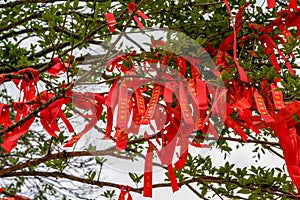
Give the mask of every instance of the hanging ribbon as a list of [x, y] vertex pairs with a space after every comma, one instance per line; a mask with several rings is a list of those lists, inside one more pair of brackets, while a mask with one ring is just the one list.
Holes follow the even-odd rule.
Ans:
[[275, 121], [272, 116], [268, 113], [263, 97], [259, 94], [257, 90], [255, 90], [254, 93], [254, 97], [258, 111], [261, 115], [265, 122], [268, 123], [275, 122]]
[[128, 111], [128, 105], [129, 101], [128, 92], [128, 87], [125, 82], [126, 81], [123, 81], [120, 86], [119, 89], [118, 107], [118, 111], [117, 122], [118, 127], [124, 130], [128, 129], [127, 128], [128, 123], [130, 115]]
[[152, 95], [148, 106], [144, 116], [140, 122], [140, 124], [149, 124], [149, 123], [153, 116], [156, 105], [158, 102], [160, 94], [160, 90], [161, 90], [159, 85], [155, 84], [154, 84], [152, 92]]
[[118, 127], [117, 126], [115, 135], [116, 147], [118, 151], [120, 151], [126, 149], [127, 143], [127, 139], [128, 133]]
[[110, 138], [113, 126], [113, 115], [112, 108], [108, 107], [107, 108], [107, 118], [106, 116], [107, 122], [106, 127], [105, 138], [108, 139]]
[[283, 155], [285, 160], [288, 172], [299, 193], [300, 189], [300, 181], [299, 154], [300, 150], [299, 148], [300, 140], [298, 135], [300, 130], [297, 126], [297, 129], [293, 128], [289, 128], [287, 122], [285, 121], [281, 121], [280, 123], [276, 123], [272, 126], [271, 127], [274, 131], [279, 140], [280, 145], [283, 151]]
[[139, 115], [143, 116], [144, 115], [146, 110], [145, 105], [144, 97], [142, 95], [140, 88], [138, 87], [135, 91], [135, 98], [138, 111]]
[[186, 70], [186, 61], [183, 57], [180, 57], [176, 58], [176, 64], [179, 68], [179, 72], [184, 76], [185, 76]]
[[115, 30], [114, 26], [118, 24], [117, 23], [113, 13], [106, 13], [105, 15], [107, 23], [108, 23], [108, 25], [110, 32], [113, 32], [111, 33], [115, 32]]
[[241, 80], [245, 82], [248, 82], [248, 79], [246, 74], [244, 70], [240, 65], [237, 58], [237, 42], [236, 37], [237, 39], [237, 33], [235, 24], [231, 11], [228, 1], [229, 0], [224, 0], [224, 2], [229, 13], [229, 14], [233, 28], [233, 47], [234, 61], [237, 67], [240, 77]]
[[[277, 59], [275, 54], [274, 49], [276, 49], [282, 58], [284, 60], [287, 67], [292, 75], [294, 75], [295, 72], [294, 72], [292, 67], [290, 63], [291, 62], [288, 62], [286, 57], [283, 53], [279, 48], [275, 42], [266, 34], [265, 33], [262, 37], [262, 41], [264, 41], [267, 45], [267, 51], [265, 51], [267, 55], [268, 55], [272, 54], [270, 58], [270, 59], [273, 64], [274, 61], [275, 65], [276, 66], [274, 66], [277, 71], [280, 69]], [[274, 59], [276, 59], [277, 65], [274, 60]]]
[[149, 146], [147, 152], [145, 160], [144, 175], [144, 188], [143, 193], [144, 197], [152, 197], [152, 175], [153, 167], [152, 150], [152, 146], [155, 146], [150, 142], [149, 141]]
[[181, 113], [183, 117], [184, 121], [187, 125], [188, 126], [194, 126], [194, 122], [191, 113], [188, 98], [187, 91], [182, 82], [180, 82], [179, 85], [179, 98], [181, 110]]
[[118, 80], [115, 80], [115, 81], [111, 87], [107, 96], [106, 95], [105, 104], [106, 105], [109, 107], [114, 108], [116, 103], [117, 96], [117, 92], [115, 92], [119, 89], [117, 88], [118, 82]]
[[165, 86], [164, 89], [164, 101], [167, 103], [172, 103], [173, 99], [173, 93], [171, 89], [172, 87], [171, 82], [167, 81], [164, 86]]
[[168, 173], [172, 188], [173, 192], [175, 192], [179, 190], [178, 181], [177, 183], [175, 172], [171, 163], [170, 165], [169, 163], [168, 168]]
[[279, 110], [285, 107], [283, 97], [282, 91], [278, 90], [277, 91], [278, 87], [274, 84], [272, 84], [271, 87], [272, 93], [274, 104], [276, 109]]
[[225, 123], [234, 130], [234, 132], [239, 134], [245, 143], [247, 141], [248, 137], [241, 127], [228, 115], [227, 116], [225, 120]]
[[201, 110], [207, 110], [208, 108], [208, 103], [207, 98], [208, 100], [207, 93], [206, 83], [204, 82], [200, 79], [196, 79], [196, 91], [197, 99], [200, 111]]
[[174, 164], [176, 169], [179, 170], [181, 170], [183, 168], [187, 161], [188, 154], [188, 150], [189, 140], [187, 135], [181, 135], [178, 142], [178, 146], [180, 147], [180, 154], [178, 155], [177, 156], [179, 160]]

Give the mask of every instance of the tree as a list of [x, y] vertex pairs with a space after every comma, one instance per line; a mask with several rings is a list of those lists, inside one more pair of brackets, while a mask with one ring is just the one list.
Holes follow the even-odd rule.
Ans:
[[[300, 19], [297, 1], [269, 1], [261, 6], [252, 1], [149, 1], [113, 1], [91, 0], [57, 1], [48, 0], [12, 1], [3, 0], [0, 4], [0, 81], [1, 87], [0, 148], [0, 196], [5, 199], [86, 199], [129, 199], [137, 193], [150, 198], [157, 188], [171, 188], [175, 192], [180, 188], [186, 187], [200, 199], [216, 198], [223, 199], [298, 199], [296, 191], [300, 189], [299, 138], [299, 122], [300, 112], [299, 93], [300, 89], [297, 63], [299, 56]], [[255, 153], [255, 159], [260, 160], [262, 154], [275, 155], [286, 162], [286, 167], [261, 166], [237, 167], [230, 160], [221, 166], [214, 166], [210, 156], [199, 154], [200, 150], [213, 147], [219, 149], [226, 160], [232, 151], [245, 145]], [[157, 182], [154, 171], [158, 169], [166, 175]], [[123, 170], [123, 178], [114, 177], [116, 169]], [[142, 163], [142, 171], [133, 167]]]

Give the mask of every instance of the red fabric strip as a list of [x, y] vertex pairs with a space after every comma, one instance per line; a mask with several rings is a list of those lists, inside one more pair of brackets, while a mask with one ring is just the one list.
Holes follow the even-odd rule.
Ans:
[[173, 99], [172, 100], [173, 94], [173, 93], [171, 89], [171, 83], [167, 81], [165, 84], [164, 91], [164, 101], [167, 103], [172, 103]]
[[143, 193], [144, 197], [152, 197], [152, 173], [153, 167], [152, 152], [152, 148], [149, 143], [149, 145], [146, 156], [145, 160], [144, 175], [144, 188]]
[[108, 107], [107, 108], [107, 123], [106, 127], [105, 138], [108, 138], [106, 139], [110, 138], [113, 126], [113, 115], [112, 108]]
[[290, 3], [288, 7], [292, 7], [297, 13], [298, 9], [298, 0], [290, 0]]
[[271, 87], [272, 93], [274, 104], [276, 109], [279, 110], [285, 107], [283, 97], [282, 91], [276, 89], [279, 88], [274, 84], [272, 84]]
[[117, 124], [120, 129], [126, 130], [127, 128], [128, 123], [129, 119], [128, 104], [129, 103], [128, 90], [127, 86], [125, 82], [122, 82], [119, 88], [118, 108]]
[[234, 61], [237, 67], [240, 77], [241, 80], [245, 82], [248, 82], [248, 79], [246, 74], [244, 70], [240, 65], [237, 58], [237, 42], [236, 37], [237, 39], [237, 33], [235, 25], [231, 11], [228, 1], [229, 0], [224, 0], [224, 2], [229, 13], [229, 14], [233, 28], [234, 33], [233, 34], [233, 47]]
[[259, 94], [257, 90], [255, 90], [254, 93], [254, 97], [258, 111], [261, 115], [265, 122], [268, 123], [275, 122], [275, 121], [272, 116], [268, 113], [263, 97]]
[[140, 88], [137, 88], [135, 91], [135, 97], [138, 110], [139, 115], [143, 116], [144, 115], [146, 110], [145, 103], [144, 99], [140, 90]]
[[158, 102], [160, 94], [160, 86], [155, 84], [153, 87], [152, 94], [150, 101], [145, 114], [143, 118], [140, 122], [142, 124], [148, 124], [152, 118], [153, 116], [156, 105]]
[[107, 23], [108, 23], [108, 25], [110, 32], [115, 32], [114, 26], [118, 24], [117, 23], [113, 13], [106, 13], [105, 15]]
[[117, 126], [115, 135], [116, 141], [116, 147], [118, 151], [120, 151], [126, 149], [127, 143], [127, 138], [128, 134], [123, 130], [122, 130], [118, 127]]
[[172, 188], [173, 192], [175, 192], [179, 190], [178, 182], [177, 182], [174, 170], [172, 164], [171, 164], [169, 165], [168, 166], [168, 173]]
[[198, 105], [199, 105], [199, 109], [203, 110], [207, 110], [208, 108], [208, 100], [207, 102], [208, 97], [207, 96], [207, 92], [206, 83], [204, 82], [200, 79], [196, 79], [196, 90]]
[[234, 130], [234, 132], [239, 134], [245, 143], [247, 141], [248, 137], [241, 127], [228, 115], [225, 120], [225, 123]]
[[181, 110], [182, 117], [183, 115], [184, 122], [188, 124], [188, 126], [194, 126], [194, 122], [191, 113], [188, 98], [187, 91], [182, 82], [180, 82], [179, 87], [179, 98]]
[[269, 9], [274, 8], [276, 5], [275, 0], [267, 0], [268, 6]]

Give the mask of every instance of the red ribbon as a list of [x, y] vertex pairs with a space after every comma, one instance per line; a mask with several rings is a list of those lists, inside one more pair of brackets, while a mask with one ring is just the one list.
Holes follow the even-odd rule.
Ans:
[[105, 104], [106, 105], [109, 107], [114, 108], [116, 103], [117, 96], [117, 92], [115, 92], [119, 89], [117, 88], [118, 82], [118, 80], [116, 80], [111, 87], [109, 92], [107, 96], [106, 95]]
[[297, 13], [298, 9], [298, 0], [290, 0], [290, 4], [289, 4], [288, 8], [292, 7]]
[[169, 164], [168, 167], [168, 173], [172, 188], [173, 192], [175, 192], [179, 190], [178, 181], [177, 183], [176, 177], [172, 164]]
[[24, 78], [22, 79], [13, 79], [13, 81], [18, 89], [21, 91], [19, 92], [23, 92], [23, 101], [28, 101], [32, 100], [35, 96], [36, 92], [36, 84], [39, 80], [39, 71], [35, 69], [31, 68], [27, 68], [25, 69], [20, 70], [15, 74], [20, 74], [24, 75]]
[[127, 200], [133, 200], [131, 195], [130, 192], [130, 188], [131, 190], [130, 186], [121, 186], [121, 192], [119, 196], [118, 200], [125, 200], [125, 196], [128, 194]]
[[196, 89], [197, 99], [200, 111], [201, 110], [206, 110], [208, 109], [207, 92], [206, 83], [204, 82], [200, 79], [196, 79]]
[[274, 8], [276, 5], [275, 0], [267, 0], [268, 6], [269, 9]]
[[[136, 4], [133, 2], [132, 2], [127, 5], [129, 6], [127, 6], [130, 13], [131, 14], [132, 14], [136, 7]], [[141, 11], [139, 10], [138, 9], [136, 13], [145, 20], [151, 19], [148, 16]], [[134, 16], [134, 19], [138, 25], [139, 28], [144, 29], [145, 29], [145, 28], [137, 16]]]
[[156, 107], [156, 105], [158, 102], [160, 95], [160, 90], [161, 90], [159, 85], [155, 84], [154, 84], [152, 92], [152, 95], [148, 106], [145, 114], [140, 122], [142, 124], [148, 124], [152, 118]]
[[176, 64], [179, 68], [180, 73], [184, 76], [186, 72], [186, 61], [183, 57], [179, 57], [177, 58], [176, 59]]
[[268, 123], [275, 122], [275, 121], [272, 116], [268, 113], [263, 97], [259, 94], [257, 90], [255, 90], [254, 93], [254, 97], [256, 104], [258, 110], [265, 122]]
[[106, 13], [105, 15], [107, 23], [108, 23], [108, 25], [110, 32], [115, 32], [114, 26], [118, 24], [117, 23], [113, 13]]
[[172, 103], [173, 99], [173, 93], [171, 88], [172, 88], [171, 82], [167, 81], [165, 84], [164, 91], [164, 101], [167, 103]]
[[105, 139], [106, 137], [107, 139], [110, 138], [113, 126], [113, 113], [112, 108], [108, 107], [107, 108], [107, 118], [106, 116], [107, 122], [105, 135]]
[[[240, 77], [241, 80], [245, 82], [248, 82], [248, 79], [246, 74], [244, 70], [240, 65], [237, 58], [237, 42], [236, 38], [237, 36], [236, 25], [233, 19], [233, 18], [230, 7], [228, 1], [229, 0], [224, 0], [224, 2], [229, 13], [229, 14], [233, 28], [234, 33], [233, 34], [233, 47], [234, 61], [237, 67]], [[244, 5], [242, 8], [244, 9]]]
[[275, 115], [276, 122], [278, 123], [282, 121], [286, 121], [291, 119], [294, 114], [300, 112], [300, 102], [296, 101], [293, 102], [289, 104], [284, 108], [281, 109], [277, 115]]
[[124, 130], [128, 129], [127, 128], [128, 123], [130, 115], [128, 109], [129, 98], [128, 93], [128, 86], [127, 86], [125, 81], [123, 81], [120, 86], [119, 89], [118, 109], [117, 123], [118, 127]]
[[144, 188], [143, 193], [144, 197], [152, 197], [152, 175], [153, 167], [152, 150], [152, 146], [155, 146], [149, 142], [149, 146], [147, 152], [145, 160], [144, 175]]
[[274, 84], [272, 84], [271, 87], [272, 93], [274, 104], [276, 109], [279, 110], [285, 107], [283, 97], [282, 91], [278, 90], [277, 91], [278, 87]]
[[91, 110], [92, 114], [90, 115], [82, 115], [83, 117], [88, 118], [89, 118], [89, 122], [85, 126], [83, 130], [72, 138], [71, 140], [64, 145], [64, 147], [71, 147], [77, 142], [78, 142], [81, 137], [94, 127], [100, 118], [102, 114], [103, 110], [103, 105], [105, 102], [105, 98], [101, 95], [87, 92], [82, 94], [83, 93], [78, 93], [74, 92], [74, 97], [75, 97], [73, 102], [75, 106], [81, 109], [87, 110]]
[[116, 147], [118, 151], [120, 151], [126, 149], [127, 143], [127, 139], [128, 133], [118, 127], [117, 126], [115, 135], [116, 141]]
[[180, 82], [179, 87], [179, 96], [181, 111], [184, 121], [187, 125], [188, 126], [194, 127], [194, 122], [191, 113], [190, 109], [189, 104], [188, 98], [187, 91], [182, 82]]
[[[275, 64], [275, 66], [274, 66], [277, 71], [280, 69], [277, 59], [275, 63], [276, 56], [274, 52], [274, 48], [276, 49], [282, 58], [286, 63], [286, 65], [292, 75], [294, 74], [294, 72], [291, 65], [287, 60], [286, 56], [283, 53], [278, 47], [276, 43], [266, 34], [265, 33], [262, 37], [262, 39], [267, 45], [267, 51], [264, 52], [268, 55], [272, 54], [270, 58], [271, 62]], [[277, 61], [277, 65], [276, 63]]]
[[138, 111], [139, 115], [143, 116], [144, 115], [146, 110], [145, 105], [144, 97], [142, 95], [140, 88], [138, 87], [135, 91], [135, 98]]
[[283, 154], [289, 174], [298, 191], [298, 195], [300, 191], [300, 165], [299, 161], [300, 145], [299, 131], [300, 133], [299, 125], [294, 128], [289, 128], [287, 123], [286, 121], [282, 121], [279, 123], [277, 123], [270, 127], [274, 130], [274, 131], [276, 135], [279, 139], [280, 145], [283, 151]]
[[234, 132], [239, 134], [245, 143], [247, 141], [248, 137], [246, 134], [240, 126], [239, 124], [238, 124], [228, 115], [225, 120], [225, 123], [234, 130]]

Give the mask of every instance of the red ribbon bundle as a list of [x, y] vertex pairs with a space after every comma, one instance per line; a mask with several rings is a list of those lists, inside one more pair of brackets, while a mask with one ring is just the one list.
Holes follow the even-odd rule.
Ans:
[[[24, 78], [22, 79], [13, 79], [13, 81], [18, 89], [23, 93], [23, 101], [29, 101], [35, 97], [36, 91], [36, 84], [39, 80], [39, 74], [38, 70], [31, 68], [28, 68], [20, 70], [15, 74], [20, 74], [24, 75]], [[20, 98], [19, 99], [20, 101]]]

